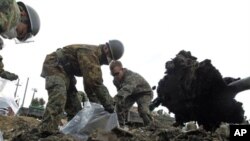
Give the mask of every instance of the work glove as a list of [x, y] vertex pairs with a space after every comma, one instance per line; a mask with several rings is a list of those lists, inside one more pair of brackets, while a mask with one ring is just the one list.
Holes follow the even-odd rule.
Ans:
[[114, 106], [113, 105], [109, 105], [104, 107], [105, 111], [109, 112], [110, 113], [114, 113]]
[[151, 102], [149, 106], [149, 110], [152, 111], [161, 104], [161, 100], [158, 96], [156, 99]]

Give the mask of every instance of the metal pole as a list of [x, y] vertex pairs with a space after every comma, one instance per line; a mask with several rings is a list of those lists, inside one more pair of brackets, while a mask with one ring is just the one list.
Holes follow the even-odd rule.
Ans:
[[31, 89], [35, 92], [33, 92], [32, 100], [31, 103], [34, 99], [35, 94], [37, 91], [37, 89], [36, 88]]
[[16, 89], [14, 94], [14, 98], [16, 98], [17, 91], [19, 86], [21, 86], [19, 83], [20, 79], [18, 79], [18, 81], [16, 85]]
[[22, 104], [21, 107], [23, 107], [25, 98], [26, 96], [27, 86], [28, 88], [29, 76], [27, 79], [25, 91]]

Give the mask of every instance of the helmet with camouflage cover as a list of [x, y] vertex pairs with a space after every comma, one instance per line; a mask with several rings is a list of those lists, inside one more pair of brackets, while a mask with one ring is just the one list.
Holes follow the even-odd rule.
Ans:
[[118, 40], [110, 40], [108, 43], [110, 50], [112, 59], [115, 60], [117, 60], [121, 58], [124, 52], [124, 47], [122, 43], [123, 42], [121, 42]]
[[29, 32], [27, 36], [25, 38], [21, 39], [18, 38], [19, 40], [24, 41], [32, 36], [34, 36], [39, 32], [40, 28], [40, 19], [38, 14], [33, 8], [26, 4], [23, 4], [25, 3], [19, 1], [19, 2], [16, 3], [21, 7], [27, 12], [29, 19]]

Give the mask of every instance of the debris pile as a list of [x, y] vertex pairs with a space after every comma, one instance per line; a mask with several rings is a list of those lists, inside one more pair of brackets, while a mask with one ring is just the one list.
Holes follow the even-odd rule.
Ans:
[[[88, 141], [153, 141], [151, 140], [158, 141], [168, 141], [172, 140], [177, 141], [194, 141], [192, 140], [202, 141], [206, 140], [208, 141], [213, 140], [222, 141], [228, 141], [229, 137], [228, 130], [229, 130], [228, 126], [223, 126], [222, 129], [212, 133], [201, 129], [188, 130], [177, 127], [172, 126], [175, 120], [167, 114], [160, 115], [154, 113], [153, 117], [156, 124], [154, 128], [143, 127], [136, 125], [131, 124], [118, 128], [117, 128], [110, 132], [105, 132], [99, 129], [93, 130], [89, 136]], [[47, 137], [43, 137], [42, 135], [38, 136], [31, 132], [27, 134], [23, 135], [22, 134], [32, 129], [38, 125], [41, 122], [33, 117], [17, 116], [0, 116], [0, 130], [3, 134], [4, 140], [11, 141], [20, 141], [24, 140], [35, 141], [56, 141], [54, 140], [61, 141], [80, 141], [75, 136], [67, 135], [60, 133], [54, 134]]]

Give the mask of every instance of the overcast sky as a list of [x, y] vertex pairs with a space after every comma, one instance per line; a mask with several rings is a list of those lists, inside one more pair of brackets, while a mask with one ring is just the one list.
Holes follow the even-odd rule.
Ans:
[[[165, 62], [175, 57], [178, 52], [183, 49], [189, 51], [201, 61], [205, 59], [211, 59], [213, 64], [221, 73], [225, 77], [227, 76], [244, 78], [250, 76], [249, 52], [250, 52], [249, 42], [250, 36], [250, 3], [246, 0], [174, 0], [87, 0], [53, 0], [22, 0], [26, 3], [36, 9], [40, 16], [41, 22], [41, 27], [40, 31], [32, 43], [22, 44], [17, 44], [13, 41], [5, 40], [5, 47], [0, 52], [4, 59], [5, 69], [19, 75], [21, 85], [18, 89], [18, 94], [22, 99], [25, 89], [26, 82], [28, 77], [30, 78], [26, 96], [25, 108], [29, 105], [33, 94], [32, 88], [37, 88], [38, 90], [35, 97], [43, 97], [47, 101], [48, 96], [45, 87], [45, 81], [40, 76], [43, 61], [46, 55], [54, 51], [58, 48], [71, 44], [78, 43], [99, 45], [104, 43], [111, 39], [117, 39], [123, 42], [125, 49], [125, 53], [121, 60], [124, 66], [129, 69], [139, 73], [149, 82], [151, 86], [156, 85], [160, 79], [164, 76], [165, 66]], [[112, 78], [110, 74], [108, 66], [102, 66], [104, 83], [108, 88], [112, 96], [116, 95], [116, 90], [112, 83]], [[237, 100], [243, 102], [246, 114], [250, 118], [250, 91], [246, 91], [237, 95]], [[13, 96], [15, 91], [17, 81], [6, 81], [6, 85], [2, 92], [3, 95]], [[77, 86], [79, 90], [83, 90], [82, 79], [78, 78]]]

